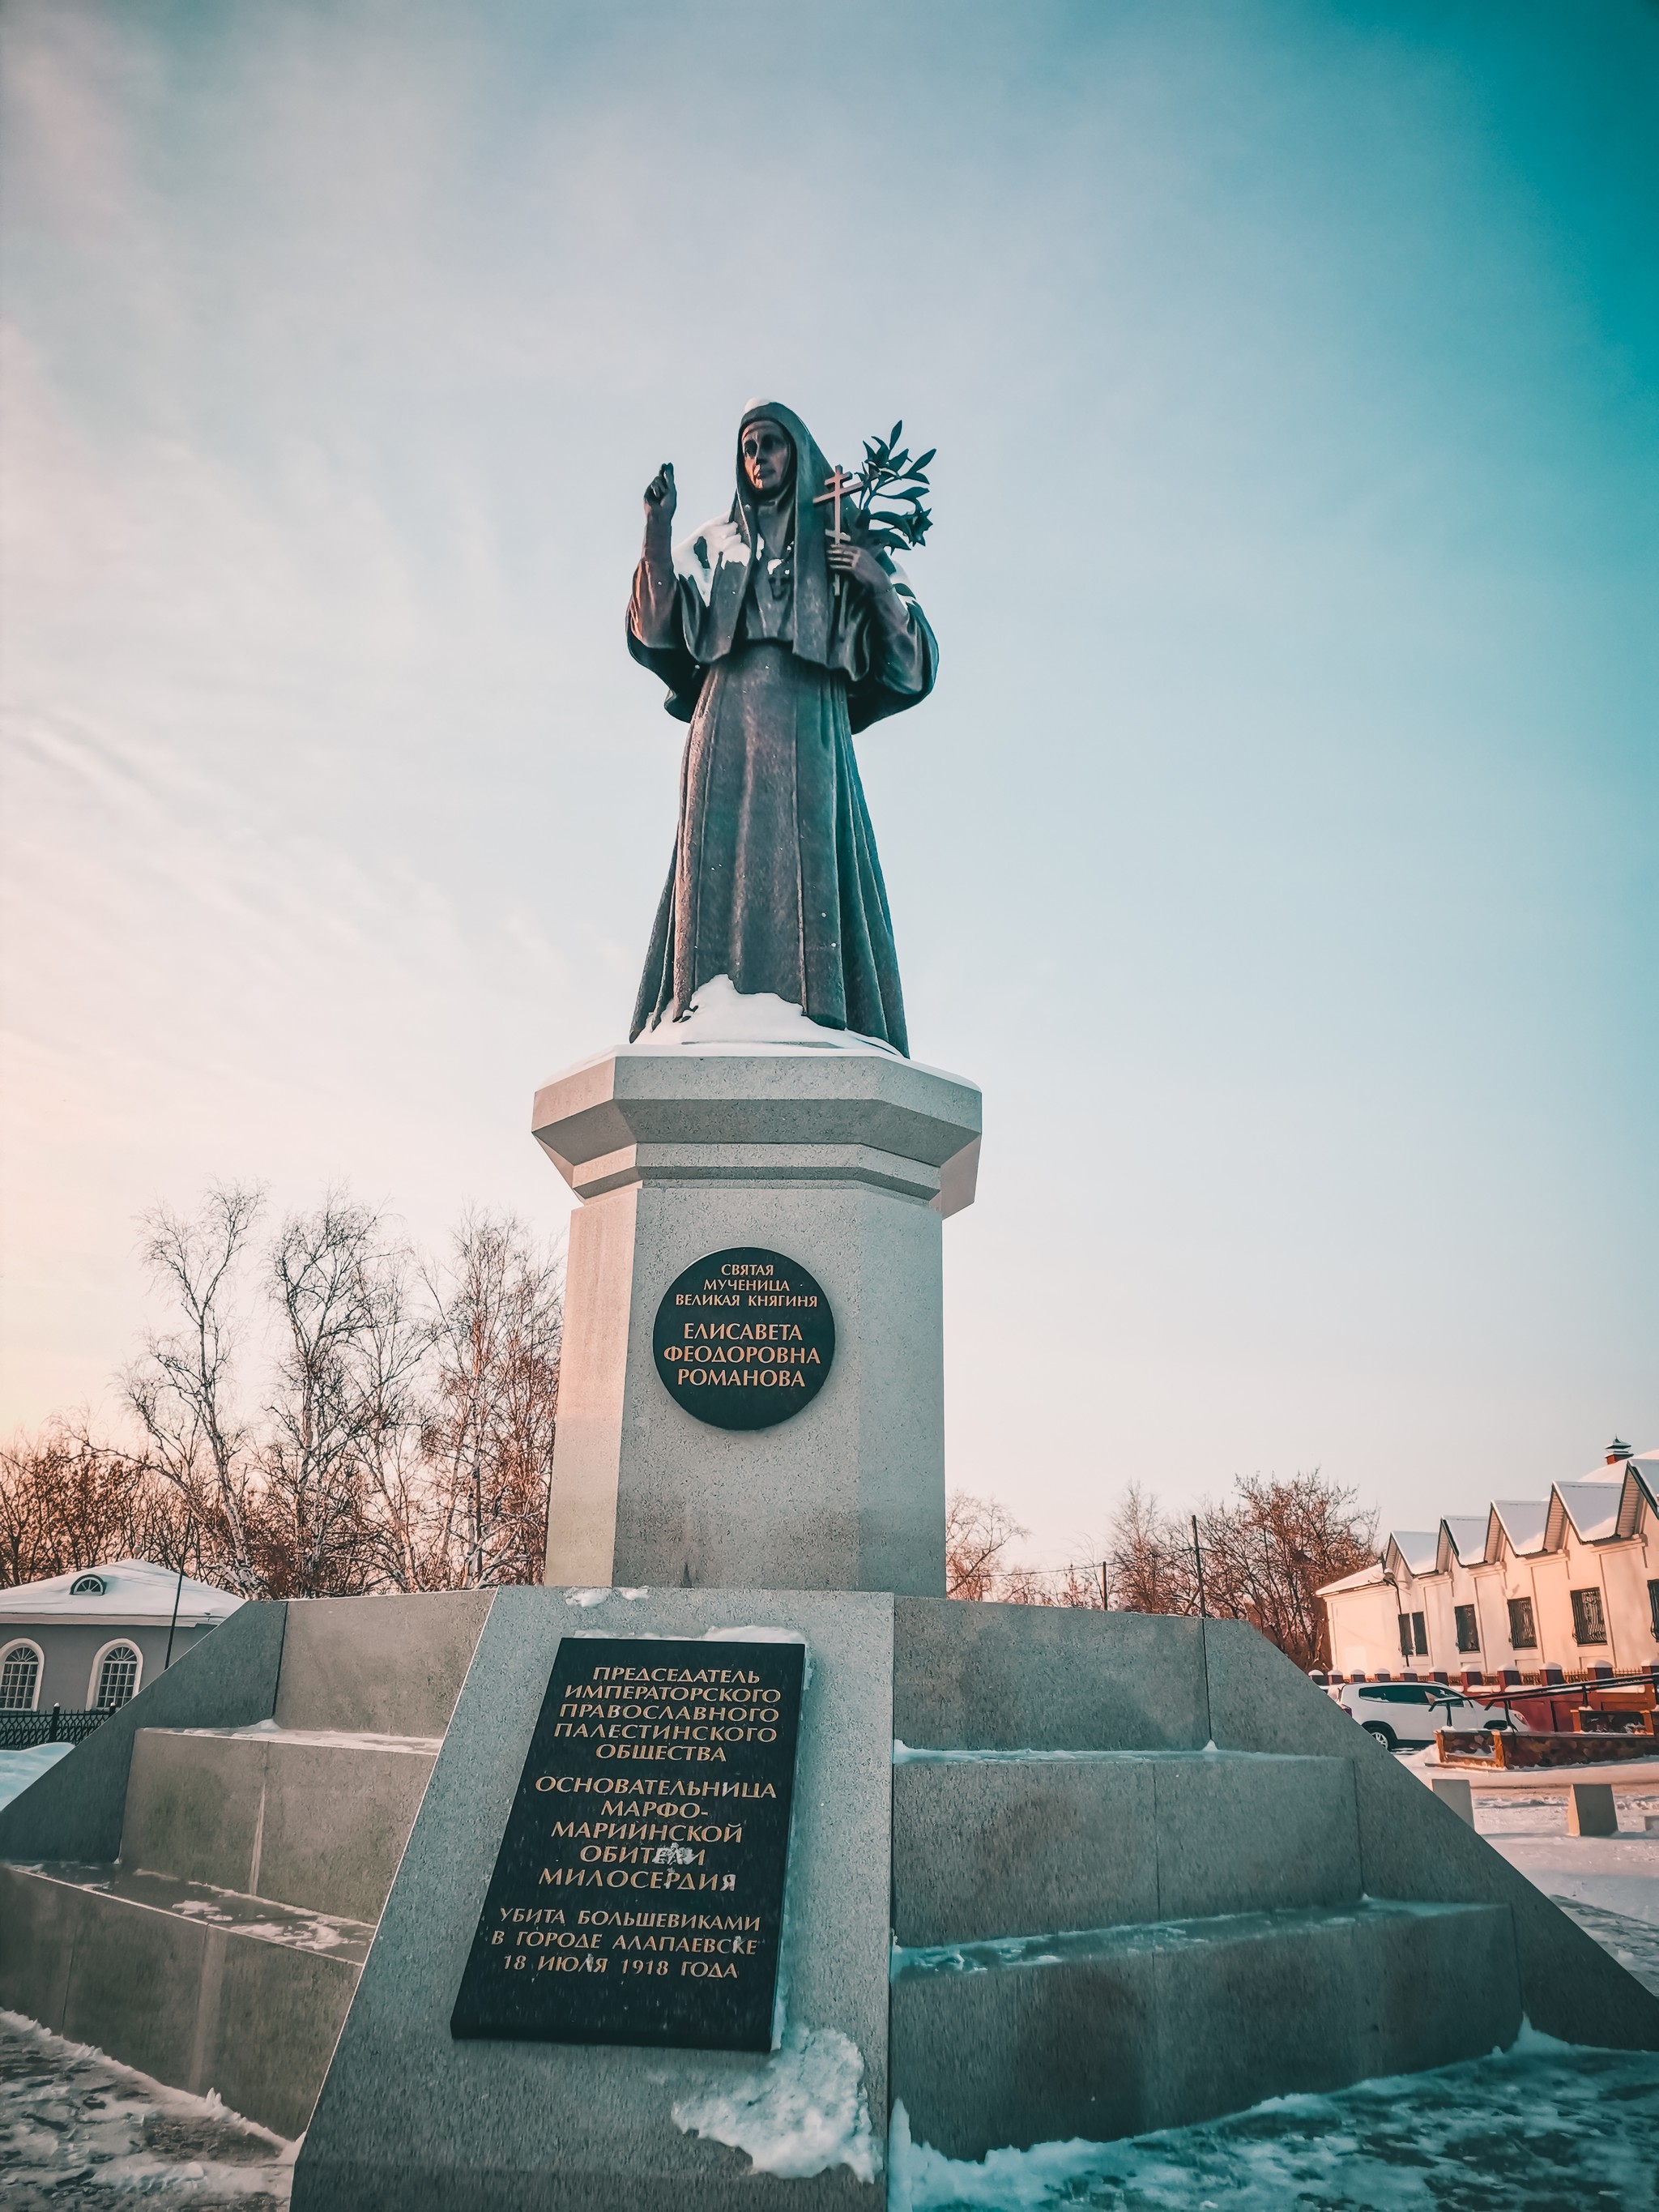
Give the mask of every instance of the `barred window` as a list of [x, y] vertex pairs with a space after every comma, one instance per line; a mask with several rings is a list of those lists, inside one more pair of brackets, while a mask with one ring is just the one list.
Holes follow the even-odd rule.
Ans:
[[111, 1710], [125, 1705], [135, 1694], [140, 1666], [139, 1655], [131, 1645], [118, 1643], [101, 1656], [93, 1703], [98, 1709]]
[[1415, 1655], [1426, 1656], [1428, 1653], [1425, 1618], [1423, 1612], [1413, 1612], [1411, 1617], [1413, 1650]]
[[1537, 1639], [1532, 1601], [1528, 1596], [1508, 1600], [1510, 1644], [1515, 1650], [1536, 1649]]
[[1599, 1588], [1592, 1587], [1570, 1591], [1576, 1641], [1581, 1645], [1605, 1644], [1607, 1640], [1601, 1593]]
[[1460, 1653], [1474, 1653], [1480, 1650], [1480, 1641], [1475, 1606], [1472, 1605], [1455, 1607], [1455, 1613], [1457, 1648]]
[[8, 1648], [0, 1662], [0, 1711], [33, 1711], [35, 1707], [41, 1664], [41, 1655], [37, 1648], [29, 1644], [16, 1644]]
[[1412, 1655], [1411, 1626], [1410, 1616], [1401, 1613], [1398, 1619], [1398, 1626], [1401, 1656], [1408, 1659]]

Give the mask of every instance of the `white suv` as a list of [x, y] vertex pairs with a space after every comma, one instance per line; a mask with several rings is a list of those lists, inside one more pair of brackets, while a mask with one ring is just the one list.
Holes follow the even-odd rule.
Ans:
[[1328, 1694], [1389, 1750], [1421, 1748], [1432, 1742], [1437, 1729], [1471, 1730], [1519, 1726], [1501, 1705], [1490, 1707], [1467, 1698], [1444, 1684], [1389, 1682], [1385, 1683], [1346, 1683], [1330, 1686]]

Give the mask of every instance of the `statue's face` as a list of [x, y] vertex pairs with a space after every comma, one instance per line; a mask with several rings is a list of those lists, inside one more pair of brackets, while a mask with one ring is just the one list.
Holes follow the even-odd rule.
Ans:
[[755, 493], [765, 498], [780, 490], [788, 482], [794, 459], [793, 441], [781, 426], [767, 418], [760, 418], [744, 428], [740, 447], [745, 474]]

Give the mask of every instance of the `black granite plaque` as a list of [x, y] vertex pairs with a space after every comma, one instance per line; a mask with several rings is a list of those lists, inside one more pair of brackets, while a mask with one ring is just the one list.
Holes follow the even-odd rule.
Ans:
[[567, 1637], [561, 1642], [452, 2017], [453, 2037], [764, 2051], [770, 2049], [805, 1651], [802, 1644]]
[[737, 1248], [710, 1255], [686, 1270], [670, 1285], [659, 1307], [653, 1330], [653, 1352], [658, 1374], [674, 1401], [703, 1422], [734, 1430], [756, 1430], [777, 1425], [804, 1408], [823, 1385], [835, 1354], [835, 1327], [827, 1297], [807, 1270], [781, 1254], [758, 1248]]

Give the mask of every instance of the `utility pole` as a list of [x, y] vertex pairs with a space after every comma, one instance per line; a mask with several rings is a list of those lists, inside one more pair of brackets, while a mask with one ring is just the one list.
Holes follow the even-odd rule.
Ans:
[[170, 1668], [172, 1653], [179, 1613], [189, 1544], [193, 1533], [193, 1519], [187, 1525], [180, 1552], [180, 1561], [164, 1663], [164, 1671]]
[[1192, 1537], [1196, 1572], [1200, 1620], [1206, 1617], [1206, 1610], [1200, 1547], [1196, 1517], [1194, 1513], [1191, 1517]]

